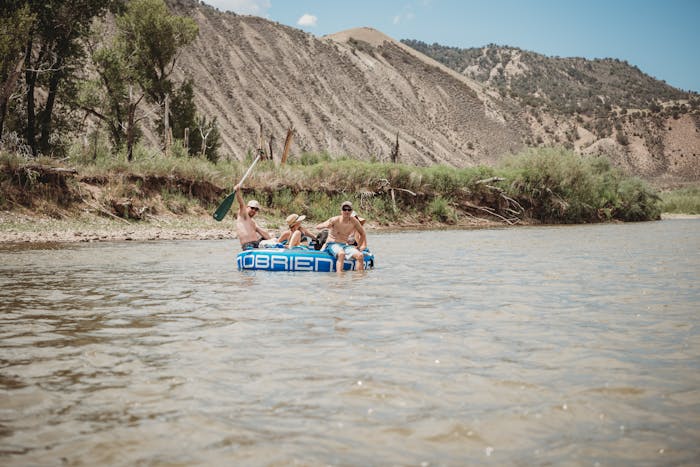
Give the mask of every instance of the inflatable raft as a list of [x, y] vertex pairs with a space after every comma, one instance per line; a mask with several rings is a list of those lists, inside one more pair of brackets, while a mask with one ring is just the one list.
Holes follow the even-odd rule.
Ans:
[[[239, 270], [289, 271], [336, 272], [336, 259], [326, 251], [319, 251], [304, 247], [291, 248], [293, 249], [279, 248], [264, 248], [242, 251], [237, 256], [237, 266]], [[364, 255], [364, 264], [366, 270], [374, 267], [374, 255], [366, 249]], [[356, 259], [346, 259], [343, 266], [343, 270], [356, 270]]]

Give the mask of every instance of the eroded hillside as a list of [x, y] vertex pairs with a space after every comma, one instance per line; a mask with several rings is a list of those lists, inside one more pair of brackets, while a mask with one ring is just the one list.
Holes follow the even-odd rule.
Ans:
[[267, 144], [270, 135], [275, 137], [273, 148], [279, 156], [288, 127], [294, 127], [295, 136], [292, 154], [307, 151], [324, 152], [364, 159], [388, 160], [398, 135], [400, 161], [424, 165], [436, 163], [464, 166], [496, 161], [500, 156], [522, 148], [526, 134], [512, 109], [481, 91], [481, 85], [454, 72], [377, 31], [359, 29], [321, 38], [261, 18], [222, 13], [210, 7], [189, 5], [185, 10], [181, 1], [175, 10], [195, 18], [200, 28], [199, 39], [177, 59], [181, 74], [195, 79], [197, 105], [204, 113], [218, 118], [223, 139], [222, 153], [240, 159], [258, 143], [258, 118], [262, 119]]
[[190, 0], [174, 0], [168, 3], [176, 12], [196, 19], [200, 29], [198, 40], [184, 51], [178, 62], [180, 77], [194, 77], [199, 111], [218, 119], [223, 140], [222, 155], [240, 160], [258, 145], [259, 118], [263, 124], [266, 149], [271, 136], [274, 155], [279, 158], [287, 128], [294, 127], [293, 155], [308, 151], [387, 161], [398, 140], [400, 161], [421, 165], [444, 163], [459, 167], [491, 163], [526, 146], [562, 145], [583, 154], [606, 155], [618, 166], [646, 178], [662, 180], [700, 180], [700, 111], [692, 95], [675, 89], [618, 60], [551, 59], [514, 48], [486, 48], [471, 52], [473, 62], [453, 63], [433, 53], [442, 63], [373, 29], [360, 28], [320, 37], [257, 17], [225, 13]]
[[559, 144], [569, 147], [582, 154], [603, 154], [625, 169], [648, 178], [660, 179], [697, 180], [700, 176], [700, 97], [695, 93], [679, 90], [644, 73], [636, 67], [618, 59], [595, 59], [550, 57], [513, 47], [490, 45], [478, 48], [462, 49], [404, 39], [404, 43], [483, 85], [495, 97], [517, 101], [523, 110], [529, 126], [527, 144], [532, 146]]

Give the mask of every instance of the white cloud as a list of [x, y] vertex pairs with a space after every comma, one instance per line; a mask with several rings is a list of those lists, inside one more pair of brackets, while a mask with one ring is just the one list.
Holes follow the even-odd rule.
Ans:
[[231, 11], [238, 14], [261, 16], [265, 16], [272, 5], [270, 0], [203, 0], [205, 3], [224, 11]]
[[392, 23], [395, 25], [413, 20], [415, 18], [415, 14], [410, 9], [410, 7], [404, 7], [404, 11], [396, 15], [392, 19]]
[[315, 16], [307, 13], [303, 15], [302, 15], [297, 22], [297, 25], [301, 26], [314, 27], [317, 25], [317, 20], [319, 19]]

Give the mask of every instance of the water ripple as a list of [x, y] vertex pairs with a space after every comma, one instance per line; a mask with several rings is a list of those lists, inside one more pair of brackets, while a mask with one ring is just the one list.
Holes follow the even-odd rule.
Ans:
[[239, 272], [234, 269], [234, 244], [229, 241], [90, 244], [0, 251], [0, 458], [4, 466], [62, 462], [72, 464], [397, 464], [454, 465], [477, 464], [692, 464], [700, 455], [700, 394], [699, 257], [698, 221], [667, 221], [641, 224], [379, 234], [370, 239], [379, 259], [375, 271], [338, 274]]

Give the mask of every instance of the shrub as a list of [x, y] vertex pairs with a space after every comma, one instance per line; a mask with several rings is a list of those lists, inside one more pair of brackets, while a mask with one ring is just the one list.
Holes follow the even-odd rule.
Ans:
[[624, 146], [630, 145], [629, 144], [629, 140], [628, 136], [620, 132], [619, 131], [616, 135], [616, 139], [618, 143]]
[[573, 152], [554, 148], [543, 148], [529, 151], [506, 160], [501, 169], [503, 175], [509, 182], [505, 187], [510, 196], [518, 200], [531, 216], [544, 222], [555, 222], [570, 223], [593, 222], [610, 218], [633, 221], [658, 219], [660, 211], [658, 203], [659, 198], [646, 183], [638, 179], [626, 177], [620, 172], [612, 167], [607, 160], [600, 158], [587, 159], [577, 156]]
[[430, 201], [427, 211], [433, 219], [439, 222], [448, 223], [454, 223], [456, 220], [456, 214], [454, 208], [451, 208], [449, 200], [440, 196], [437, 196]]
[[666, 192], [661, 194], [662, 207], [662, 212], [684, 214], [700, 214], [700, 186], [695, 186], [693, 187], [686, 187]]
[[[329, 154], [325, 152], [320, 154], [304, 152], [299, 158], [298, 161], [299, 164], [308, 166], [318, 164], [324, 162], [328, 162], [332, 159]], [[290, 158], [288, 161], [291, 163], [295, 163], [294, 159]]]
[[629, 178], [620, 180], [617, 192], [619, 201], [618, 206], [613, 215], [617, 219], [625, 221], [635, 221], [654, 220], [659, 219], [661, 211], [659, 203], [660, 199], [655, 193], [651, 192], [647, 184], [639, 178]]

